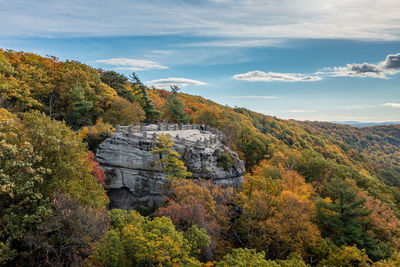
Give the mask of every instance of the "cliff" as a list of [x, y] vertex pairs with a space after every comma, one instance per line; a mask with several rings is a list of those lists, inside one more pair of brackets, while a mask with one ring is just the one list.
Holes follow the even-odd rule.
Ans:
[[104, 169], [106, 174], [106, 187], [109, 195], [111, 208], [129, 209], [154, 207], [161, 201], [163, 188], [168, 181], [160, 166], [156, 163], [160, 156], [151, 152], [159, 133], [168, 133], [175, 142], [175, 149], [180, 155], [189, 171], [193, 173], [193, 179], [208, 179], [217, 185], [237, 187], [243, 182], [243, 176], [245, 171], [244, 164], [235, 153], [220, 142], [221, 133], [215, 129], [210, 128], [205, 131], [201, 131], [199, 125], [163, 125], [159, 124], [142, 127], [117, 127], [116, 133], [99, 145], [96, 155], [96, 159]]

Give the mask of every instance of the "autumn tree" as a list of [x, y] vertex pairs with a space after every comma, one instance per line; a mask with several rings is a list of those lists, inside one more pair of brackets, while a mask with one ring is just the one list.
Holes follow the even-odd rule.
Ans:
[[269, 177], [265, 177], [259, 172], [263, 168], [258, 168], [252, 176], [248, 175], [242, 187], [241, 192], [237, 195], [236, 200], [242, 209], [242, 213], [237, 222], [238, 232], [241, 233], [241, 240], [246, 243], [249, 247], [265, 251], [269, 257], [283, 259], [293, 252], [297, 252], [303, 257], [309, 255], [312, 248], [316, 246], [320, 240], [320, 233], [314, 221], [315, 215], [315, 209], [312, 197], [314, 192], [312, 186], [305, 183], [304, 179], [294, 171], [283, 171], [281, 175], [281, 179], [274, 179]]
[[164, 217], [151, 219], [140, 215], [135, 211], [111, 210], [110, 215], [111, 229], [107, 232], [105, 237], [94, 246], [94, 252], [89, 261], [89, 266], [172, 266], [181, 265], [200, 266], [200, 262], [190, 255], [192, 249], [189, 241], [185, 238], [181, 232], [177, 231], [169, 218]]
[[117, 96], [113, 98], [113, 100], [110, 106], [106, 112], [102, 115], [104, 122], [108, 123], [112, 125], [127, 125], [142, 121], [145, 119], [145, 113], [139, 103], [135, 102], [132, 103], [125, 99]]
[[2, 230], [0, 234], [0, 241], [2, 249], [6, 251], [7, 258], [1, 261], [10, 260], [20, 250], [22, 239], [28, 231], [33, 231], [52, 211], [51, 199], [58, 193], [69, 193], [81, 206], [89, 208], [104, 208], [108, 201], [101, 184], [96, 181], [92, 174], [92, 170], [88, 160], [88, 155], [85, 145], [65, 124], [51, 119], [39, 112], [24, 113], [22, 121], [2, 108], [0, 114], [0, 178], [0, 194], [1, 202], [0, 223]]
[[371, 261], [365, 251], [366, 249], [360, 250], [355, 246], [346, 246], [342, 246], [337, 248], [333, 251], [331, 253], [328, 257], [320, 262], [318, 266], [333, 266], [331, 267], [337, 266], [350, 267], [354, 266], [365, 267], [370, 266]]
[[170, 136], [165, 134], [159, 134], [156, 143], [155, 147], [152, 149], [152, 153], [158, 154], [160, 158], [157, 162], [157, 164], [160, 164], [163, 172], [167, 174], [170, 179], [175, 178], [185, 178], [192, 175], [188, 171], [184, 164], [184, 162], [180, 160], [178, 152], [173, 150], [174, 145], [175, 145]]
[[78, 132], [78, 136], [85, 142], [86, 142], [90, 151], [96, 152], [98, 146], [107, 138], [111, 136], [111, 135], [114, 131], [114, 127], [108, 123], [104, 123], [103, 119], [100, 117], [93, 126], [85, 126]]
[[23, 129], [15, 116], [9, 113], [5, 109], [0, 109], [0, 215], [0, 226], [2, 230], [0, 232], [0, 264], [3, 264], [13, 259], [17, 254], [18, 244], [29, 229], [39, 223], [50, 211], [49, 199], [46, 196], [40, 189], [44, 184], [46, 175], [51, 174], [51, 169], [41, 166], [42, 157], [35, 150], [34, 146], [30, 143], [26, 141], [21, 133]]
[[125, 76], [124, 75], [111, 70], [112, 71], [105, 71], [101, 72], [100, 77], [102, 82], [106, 84], [115, 90], [119, 96], [130, 101], [130, 102], [134, 102], [135, 98], [132, 90], [130, 87], [129, 83], [129, 79]]
[[36, 266], [45, 265], [59, 266], [66, 265], [73, 265], [77, 266], [82, 265], [84, 261], [92, 252], [92, 244], [100, 239], [103, 235], [107, 227], [106, 216], [106, 211], [103, 209], [92, 209], [84, 208], [67, 194], [57, 194], [51, 202], [52, 210], [37, 226], [36, 229], [30, 231], [25, 234], [22, 241], [24, 255], [19, 257], [17, 265], [23, 266], [32, 265]]
[[158, 208], [155, 214], [157, 216], [169, 216], [178, 230], [185, 231], [194, 226], [204, 229], [210, 238], [210, 245], [207, 249], [203, 249], [201, 255], [201, 259], [210, 260], [223, 256], [232, 246], [228, 237], [230, 214], [230, 209], [229, 205], [232, 203], [233, 193], [232, 188], [222, 188], [205, 181], [196, 182], [189, 180], [182, 180], [178, 181], [174, 181], [171, 186], [171, 193], [165, 204]]
[[221, 261], [217, 263], [216, 267], [235, 266], [256, 266], [275, 267], [280, 266], [274, 262], [268, 261], [265, 258], [265, 252], [259, 252], [257, 253], [255, 249], [239, 248], [234, 250], [229, 254], [225, 255]]
[[16, 72], [13, 66], [9, 62], [2, 52], [3, 50], [0, 49], [0, 109], [2, 107], [17, 111], [23, 111], [28, 109], [32, 107], [39, 107], [40, 104], [31, 94], [30, 88], [25, 83], [20, 81], [16, 76]]

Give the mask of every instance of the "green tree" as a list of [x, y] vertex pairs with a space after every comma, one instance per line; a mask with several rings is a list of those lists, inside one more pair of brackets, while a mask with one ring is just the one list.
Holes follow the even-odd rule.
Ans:
[[185, 123], [185, 124], [189, 122], [192, 118], [185, 110], [185, 106], [181, 100], [178, 96], [178, 93], [180, 90], [179, 86], [174, 85], [170, 87], [172, 92], [168, 97], [166, 104], [165, 102], [165, 107], [168, 117], [172, 122]]
[[134, 73], [133, 72], [130, 78], [132, 83], [132, 90], [134, 94], [135, 97], [142, 106], [146, 114], [146, 121], [151, 122], [160, 118], [161, 114], [161, 112], [157, 110], [156, 109], [147, 91], [147, 87], [142, 83], [138, 76]]
[[202, 250], [203, 250], [209, 247], [210, 243], [210, 237], [206, 234], [206, 229], [202, 228], [200, 228], [196, 225], [192, 225], [185, 233], [184, 231], [184, 236], [188, 241], [190, 245], [190, 255], [197, 258], [201, 255]]
[[318, 265], [319, 266], [334, 267], [338, 266], [349, 267], [355, 266], [364, 267], [370, 266], [371, 261], [366, 254], [364, 249], [360, 250], [355, 246], [342, 246], [337, 248], [325, 259], [321, 261]]
[[333, 239], [338, 246], [347, 245], [351, 246], [355, 244], [361, 249], [366, 249], [367, 254], [374, 260], [380, 259], [385, 254], [380, 252], [376, 242], [368, 233], [364, 231], [365, 227], [368, 222], [367, 217], [371, 212], [364, 205], [365, 199], [360, 199], [357, 197], [357, 193], [352, 184], [346, 180], [336, 178], [327, 184], [327, 189], [333, 198], [333, 201], [321, 200], [317, 203], [318, 211], [318, 216], [319, 222], [323, 229], [323, 233]]
[[191, 248], [190, 243], [184, 237], [182, 233], [176, 230], [170, 219], [165, 217], [151, 219], [147, 217], [144, 217], [135, 211], [112, 210], [110, 214], [111, 229], [107, 233], [103, 240], [96, 243], [94, 252], [89, 261], [89, 265], [96, 266], [177, 266], [185, 265], [194, 266], [200, 266], [200, 262], [194, 258], [190, 256]]
[[123, 98], [128, 100], [133, 103], [136, 99], [135, 94], [130, 85], [129, 80], [125, 75], [117, 73], [118, 72], [112, 71], [105, 71], [103, 72], [102, 72], [100, 77], [101, 77], [102, 82], [106, 84], [115, 90], [119, 96]]
[[177, 93], [173, 93], [168, 96], [168, 99], [165, 105], [166, 109], [168, 113], [168, 117], [173, 121], [171, 122], [185, 123], [185, 124], [189, 122], [192, 118], [192, 116], [188, 115], [186, 111], [185, 110], [185, 106], [182, 101], [178, 98]]
[[77, 129], [85, 125], [90, 125], [92, 120], [91, 111], [93, 107], [93, 102], [85, 99], [84, 90], [81, 86], [77, 85], [70, 91], [72, 102], [72, 107], [66, 119], [69, 125], [76, 129]]
[[185, 178], [192, 175], [187, 169], [183, 161], [179, 160], [179, 153], [173, 150], [174, 144], [171, 138], [168, 134], [159, 134], [156, 142], [156, 146], [152, 149], [152, 153], [159, 154], [160, 159], [157, 162], [157, 164], [160, 164], [163, 172], [167, 174], [170, 179], [177, 178]]
[[42, 158], [35, 150], [34, 146], [26, 140], [21, 132], [23, 131], [22, 125], [18, 123], [17, 117], [9, 113], [5, 109], [0, 109], [0, 230], [0, 264], [3, 264], [16, 256], [19, 241], [22, 239], [27, 230], [39, 223], [50, 211], [49, 201], [40, 189], [45, 182], [45, 178], [47, 174], [51, 173], [51, 169], [41, 166]]
[[265, 258], [265, 252], [258, 252], [257, 253], [255, 249], [239, 248], [234, 250], [229, 254], [225, 255], [221, 261], [216, 264], [216, 267], [231, 267], [229, 266], [235, 267], [260, 266], [271, 267], [279, 267], [279, 264], [273, 261], [267, 261]]

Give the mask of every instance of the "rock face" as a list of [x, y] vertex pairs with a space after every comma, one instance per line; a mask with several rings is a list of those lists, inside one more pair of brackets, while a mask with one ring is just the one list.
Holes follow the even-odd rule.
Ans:
[[[154, 139], [159, 132], [148, 132], [142, 133], [116, 133], [102, 143], [98, 148], [96, 155], [96, 159], [105, 170], [106, 178], [106, 187], [110, 200], [110, 208], [130, 209], [137, 208], [144, 209], [154, 207], [161, 201], [163, 188], [168, 181], [166, 176], [157, 162], [160, 158], [160, 154], [153, 154], [151, 151], [155, 143]], [[212, 133], [198, 130], [182, 131], [160, 131], [170, 134], [175, 143], [175, 149], [180, 155], [189, 171], [193, 173], [193, 179], [201, 178], [210, 180], [214, 183], [224, 187], [228, 186], [237, 187], [243, 182], [244, 164], [237, 155], [222, 144]], [[228, 155], [231, 162], [228, 169], [221, 161], [221, 153]]]

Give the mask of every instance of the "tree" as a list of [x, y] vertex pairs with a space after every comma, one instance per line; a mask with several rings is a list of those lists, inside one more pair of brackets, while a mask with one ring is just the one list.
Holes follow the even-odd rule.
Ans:
[[130, 77], [132, 84], [132, 88], [135, 97], [142, 106], [144, 111], [145, 111], [146, 117], [146, 121], [148, 122], [152, 122], [155, 120], [159, 119], [161, 115], [161, 112], [157, 110], [156, 109], [147, 91], [147, 87], [143, 85], [143, 84], [139, 78], [135, 73], [132, 73], [131, 77]]
[[340, 179], [334, 179], [327, 184], [327, 188], [334, 201], [330, 201], [329, 199], [321, 200], [317, 203], [318, 209], [318, 219], [325, 235], [331, 237], [338, 246], [345, 245], [356, 245], [361, 249], [366, 249], [367, 254], [374, 260], [379, 259], [383, 254], [373, 238], [364, 230], [367, 223], [368, 223], [367, 216], [371, 214], [371, 211], [364, 207], [365, 199], [359, 199], [353, 185], [349, 181]]
[[192, 118], [185, 110], [185, 106], [181, 100], [178, 97], [176, 93], [173, 93], [168, 96], [168, 99], [165, 105], [168, 115], [171, 121], [181, 123], [188, 123], [191, 119]]
[[221, 261], [216, 264], [216, 267], [220, 267], [235, 266], [239, 267], [254, 266], [277, 267], [280, 265], [273, 261], [267, 261], [265, 258], [265, 252], [256, 252], [256, 249], [239, 248], [234, 250], [229, 254], [225, 255]]
[[85, 99], [84, 93], [84, 89], [77, 84], [70, 92], [72, 101], [72, 108], [68, 114], [66, 119], [69, 125], [71, 125], [73, 129], [78, 129], [83, 126], [91, 124], [92, 115], [90, 111], [93, 107], [93, 102], [89, 100], [89, 101]]
[[96, 124], [92, 126], [85, 126], [79, 131], [78, 135], [83, 141], [87, 143], [89, 150], [93, 151], [95, 153], [97, 149], [97, 148], [106, 138], [110, 137], [114, 130], [114, 128], [110, 124], [104, 123], [102, 118], [100, 117], [96, 122]]
[[35, 150], [34, 146], [25, 140], [21, 132], [23, 128], [16, 117], [3, 109], [0, 109], [0, 229], [0, 246], [1, 250], [0, 259], [0, 263], [2, 264], [13, 259], [17, 253], [18, 244], [28, 230], [40, 222], [50, 211], [49, 201], [46, 195], [39, 189], [44, 185], [46, 174], [51, 173], [51, 169], [41, 166], [42, 158]]
[[292, 253], [295, 252], [304, 257], [308, 256], [312, 248], [316, 246], [320, 240], [320, 233], [314, 221], [315, 215], [315, 209], [312, 197], [313, 193], [313, 189], [311, 185], [305, 183], [304, 179], [294, 171], [282, 171], [281, 175], [282, 179], [273, 179], [262, 176], [262, 168], [258, 168], [252, 176], [247, 176], [245, 182], [242, 186], [241, 192], [237, 195], [236, 200], [242, 209], [242, 214], [236, 223], [242, 240], [249, 247], [259, 250], [264, 250], [270, 258], [275, 258], [284, 259]]
[[106, 211], [103, 209], [91, 209], [85, 208], [80, 205], [67, 194], [60, 194], [55, 196], [51, 203], [53, 208], [52, 210], [36, 228], [26, 233], [23, 238], [23, 247], [24, 253], [18, 260], [18, 265], [23, 266], [33, 265], [36, 266], [44, 265], [61, 266], [69, 265], [80, 266], [91, 253], [92, 249], [92, 244], [100, 239], [103, 235], [107, 227], [106, 216]]
[[3, 109], [0, 109], [0, 226], [2, 230], [0, 234], [0, 247], [6, 252], [7, 258], [2, 257], [1, 261], [10, 260], [20, 252], [24, 237], [27, 232], [34, 231], [52, 211], [52, 205], [50, 201], [56, 194], [68, 192], [82, 207], [93, 208], [104, 208], [108, 201], [105, 191], [92, 175], [92, 169], [88, 159], [89, 155], [85, 146], [75, 133], [63, 123], [52, 120], [45, 115], [37, 111], [24, 114], [22, 120]]
[[109, 108], [102, 116], [105, 122], [114, 125], [127, 125], [144, 120], [145, 118], [145, 113], [139, 103], [135, 102], [132, 103], [125, 99], [117, 96], [113, 98], [113, 100]]
[[89, 265], [96, 266], [170, 266], [182, 265], [200, 266], [200, 262], [194, 258], [190, 256], [191, 250], [190, 242], [185, 238], [181, 232], [177, 231], [169, 218], [164, 217], [151, 219], [140, 215], [135, 211], [112, 210], [110, 213], [111, 228], [103, 239], [95, 244], [95, 250], [89, 260]]
[[167, 174], [170, 179], [175, 178], [185, 178], [192, 175], [189, 171], [188, 173], [183, 161], [179, 160], [179, 156], [178, 152], [174, 151], [173, 148], [175, 144], [172, 140], [169, 135], [165, 134], [159, 134], [156, 142], [156, 146], [152, 149], [152, 153], [159, 154], [160, 159], [157, 162], [157, 164], [160, 164], [163, 172]]
[[3, 54], [0, 48], [0, 108], [5, 107], [11, 110], [24, 111], [32, 107], [39, 107], [40, 103], [31, 95], [30, 88], [24, 83], [18, 80], [15, 76], [16, 72], [12, 65], [8, 62], [7, 58]]
[[129, 88], [129, 81], [127, 77], [114, 71], [102, 71], [100, 75], [101, 81], [106, 84], [112, 88], [117, 92], [118, 96], [122, 97], [130, 101], [130, 102], [134, 102], [135, 100], [133, 92]]
[[333, 267], [337, 266], [350, 267], [354, 266], [365, 267], [370, 266], [371, 261], [366, 253], [364, 249], [360, 250], [355, 246], [341, 246], [333, 251], [328, 257], [320, 262], [317, 266], [324, 266]]
[[174, 180], [171, 184], [171, 193], [165, 205], [159, 207], [155, 213], [156, 216], [169, 216], [177, 229], [181, 231], [188, 231], [194, 226], [204, 229], [210, 238], [210, 243], [208, 248], [201, 251], [201, 259], [207, 260], [211, 260], [215, 258], [226, 254], [232, 246], [228, 237], [230, 214], [230, 206], [233, 195], [233, 188], [222, 188], [211, 183], [202, 180], [198, 183], [188, 179], [178, 181]]

